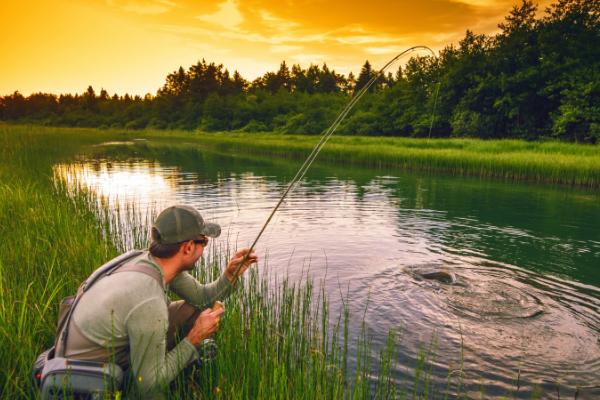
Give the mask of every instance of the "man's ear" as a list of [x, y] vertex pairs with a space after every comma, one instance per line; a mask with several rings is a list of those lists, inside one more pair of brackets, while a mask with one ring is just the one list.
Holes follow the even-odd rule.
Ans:
[[182, 244], [180, 250], [182, 254], [182, 255], [186, 255], [186, 256], [192, 253], [193, 252], [193, 248], [192, 247], [193, 241], [190, 240]]

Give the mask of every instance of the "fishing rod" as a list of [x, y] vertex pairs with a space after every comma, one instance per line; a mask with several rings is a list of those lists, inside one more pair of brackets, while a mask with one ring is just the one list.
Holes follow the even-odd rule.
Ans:
[[[232, 286], [237, 283], [239, 271], [249, 258], [252, 251], [274, 216], [276, 212], [282, 204], [289, 193], [295, 188], [299, 181], [303, 178], [310, 167], [323, 147], [355, 105], [388, 68], [403, 56], [411, 52], [419, 50], [424, 50], [429, 51], [434, 58], [435, 54], [428, 46], [414, 46], [402, 52], [397, 55], [389, 61], [356, 93], [323, 134], [288, 185], [286, 189], [272, 210], [246, 254], [235, 270], [233, 277]], [[429, 134], [430, 136], [433, 125], [433, 114]], [[223, 289], [216, 297], [221, 297], [225, 289]]]

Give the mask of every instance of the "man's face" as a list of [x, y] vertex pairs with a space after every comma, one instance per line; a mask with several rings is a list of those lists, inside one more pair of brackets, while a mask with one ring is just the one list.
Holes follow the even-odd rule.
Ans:
[[191, 242], [190, 240], [191, 251], [189, 255], [188, 262], [184, 267], [185, 270], [189, 270], [193, 269], [195, 265], [198, 260], [202, 255], [205, 248], [208, 242], [208, 238], [201, 235]]

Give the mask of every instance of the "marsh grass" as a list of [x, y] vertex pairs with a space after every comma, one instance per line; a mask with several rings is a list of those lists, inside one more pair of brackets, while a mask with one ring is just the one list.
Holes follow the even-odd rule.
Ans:
[[[374, 167], [390, 170], [425, 171], [452, 175], [577, 186], [600, 189], [600, 146], [553, 141], [493, 140], [467, 139], [422, 139], [391, 137], [333, 136], [317, 158], [317, 162]], [[291, 135], [260, 133], [239, 133], [233, 132], [217, 133], [153, 130], [136, 131], [35, 127], [0, 125], [16, 134], [24, 129], [34, 129], [46, 136], [58, 133], [65, 138], [65, 145], [75, 137], [79, 140], [114, 141], [133, 141], [133, 146], [142, 152], [169, 151], [167, 145], [181, 149], [198, 149], [209, 148], [214, 151], [227, 154], [266, 156], [302, 160], [308, 155], [319, 138], [311, 135]], [[138, 141], [134, 139], [153, 139], [150, 141]]]
[[[110, 140], [129, 140], [134, 134], [86, 129], [57, 129], [0, 125], [0, 239], [0, 356], [3, 361], [0, 371], [0, 393], [2, 398], [37, 398], [29, 376], [31, 364], [38, 354], [53, 343], [59, 299], [75, 292], [78, 285], [98, 266], [130, 246], [145, 247], [147, 231], [122, 225], [133, 209], [120, 216], [110, 213], [104, 204], [82, 189], [70, 191], [53, 179], [52, 165], [69, 159], [89, 145]], [[347, 297], [341, 299], [345, 305], [340, 316], [329, 315], [329, 298], [322, 285], [317, 286], [309, 277], [293, 282], [285, 278], [260, 274], [256, 269], [249, 274], [226, 304], [226, 315], [216, 339], [220, 350], [216, 361], [179, 377], [170, 387], [170, 398], [213, 398], [236, 399], [268, 398], [289, 399], [389, 399], [393, 398], [412, 399], [461, 397], [462, 371], [453, 371], [445, 388], [435, 384], [431, 379], [436, 347], [435, 341], [421, 348], [412, 380], [398, 381], [394, 376], [398, 361], [395, 351], [399, 343], [399, 332], [390, 332], [385, 346], [376, 354], [364, 323], [362, 331], [357, 337], [350, 337], [350, 321], [364, 316], [350, 314]], [[219, 274], [233, 248], [214, 248], [195, 272], [200, 280], [209, 281]], [[448, 390], [457, 377], [459, 391]], [[145, 224], [141, 219], [132, 225]]]
[[30, 128], [10, 129], [0, 126], [0, 145], [2, 161], [0, 165], [0, 237], [2, 241], [0, 248], [0, 355], [3, 361], [0, 370], [0, 390], [3, 398], [33, 398], [34, 394], [29, 378], [31, 363], [42, 349], [48, 347], [53, 341], [58, 302], [61, 298], [74, 293], [78, 284], [96, 265], [117, 254], [113, 244], [103, 239], [103, 234], [84, 197], [69, 197], [65, 191], [52, 185], [50, 168], [53, 161], [71, 154], [78, 146], [72, 143], [56, 146], [56, 141], [62, 139], [55, 131], [39, 133]]
[[[57, 147], [54, 142], [65, 140], [59, 133], [22, 128], [21, 133], [0, 129], [0, 138], [4, 155], [0, 191], [0, 234], [4, 242], [0, 250], [0, 355], [5, 362], [1, 368], [0, 382], [3, 398], [35, 398], [36, 394], [29, 377], [30, 366], [37, 354], [53, 343], [58, 303], [61, 298], [75, 292], [78, 284], [98, 266], [127, 247], [146, 247], [148, 234], [144, 229], [130, 229], [147, 223], [130, 219], [137, 213], [133, 207], [123, 215], [110, 213], [105, 205], [80, 188], [68, 190], [53, 178], [52, 164], [73, 155], [83, 146], [91, 143], [88, 131], [81, 131], [77, 137], [70, 137], [70, 145]], [[392, 378], [391, 355], [382, 352], [383, 373], [374, 378], [368, 337], [365, 332], [359, 339], [358, 364], [353, 375], [348, 374], [349, 322], [351, 317], [347, 307], [332, 328], [325, 289], [317, 289], [309, 277], [297, 283], [281, 278], [260, 275], [255, 268], [226, 304], [227, 312], [216, 338], [220, 351], [216, 361], [188, 374], [182, 375], [171, 385], [169, 398], [280, 398], [284, 399], [347, 398], [388, 398], [396, 383]], [[195, 272], [200, 281], [209, 281], [219, 275], [233, 248], [214, 248]]]

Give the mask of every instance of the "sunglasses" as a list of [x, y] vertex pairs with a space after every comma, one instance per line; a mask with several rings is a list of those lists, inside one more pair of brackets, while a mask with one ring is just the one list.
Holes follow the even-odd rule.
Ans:
[[205, 237], [201, 239], [195, 239], [192, 241], [196, 244], [199, 244], [205, 247], [208, 243], [209, 239], [206, 237]]

